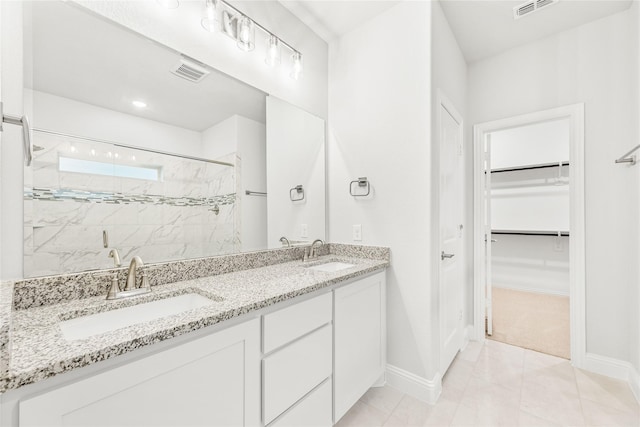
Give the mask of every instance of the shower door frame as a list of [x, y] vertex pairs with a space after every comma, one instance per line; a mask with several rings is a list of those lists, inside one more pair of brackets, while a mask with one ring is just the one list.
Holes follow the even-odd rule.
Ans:
[[570, 237], [570, 303], [570, 344], [571, 364], [576, 367], [584, 367], [586, 350], [585, 283], [585, 185], [584, 162], [584, 104], [579, 103], [479, 124], [473, 126], [474, 176], [474, 339], [483, 342], [485, 338], [485, 316], [486, 308], [485, 287], [486, 261], [485, 244], [491, 245], [490, 236], [486, 236], [485, 219], [484, 163], [485, 159], [484, 141], [488, 133], [558, 119], [569, 119], [570, 125]]

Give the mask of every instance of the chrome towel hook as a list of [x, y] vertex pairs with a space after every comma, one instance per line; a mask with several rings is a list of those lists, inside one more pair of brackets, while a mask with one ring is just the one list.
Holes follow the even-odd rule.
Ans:
[[30, 166], [32, 161], [32, 153], [31, 146], [30, 129], [28, 119], [26, 115], [21, 117], [5, 115], [3, 109], [3, 104], [4, 103], [0, 102], [0, 132], [3, 131], [3, 124], [5, 123], [22, 126], [23, 134], [24, 153], [25, 155], [26, 166]]

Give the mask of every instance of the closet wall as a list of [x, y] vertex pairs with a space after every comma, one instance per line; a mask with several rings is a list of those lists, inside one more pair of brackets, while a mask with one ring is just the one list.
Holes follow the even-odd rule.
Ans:
[[[497, 287], [569, 296], [569, 172], [569, 120], [556, 120], [495, 132], [490, 135], [492, 181], [491, 204], [491, 217], [493, 234], [492, 259], [493, 285]], [[557, 236], [545, 235], [553, 233]]]

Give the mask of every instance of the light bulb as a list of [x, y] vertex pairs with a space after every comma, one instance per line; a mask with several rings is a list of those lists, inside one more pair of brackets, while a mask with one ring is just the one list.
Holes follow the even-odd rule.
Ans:
[[216, 0], [205, 0], [205, 6], [201, 23], [202, 27], [206, 30], [213, 33], [216, 29]]
[[303, 68], [302, 61], [302, 57], [301, 53], [297, 52], [294, 52], [291, 57], [292, 59], [292, 70], [290, 75], [293, 79], [298, 80], [302, 75]]
[[237, 46], [242, 50], [247, 51], [252, 51], [255, 47], [255, 29], [253, 21], [249, 17], [243, 16], [238, 23], [238, 27]]
[[280, 50], [280, 43], [278, 38], [274, 35], [270, 35], [269, 39], [267, 41], [267, 55], [265, 59], [265, 63], [270, 66], [275, 66], [279, 64], [281, 60]]

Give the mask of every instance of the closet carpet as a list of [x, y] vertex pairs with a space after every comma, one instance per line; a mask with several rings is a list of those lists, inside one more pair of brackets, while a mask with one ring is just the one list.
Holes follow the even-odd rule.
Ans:
[[569, 307], [569, 297], [519, 291], [494, 286], [492, 290], [493, 324], [493, 335], [487, 338], [497, 341], [568, 359], [570, 358]]

